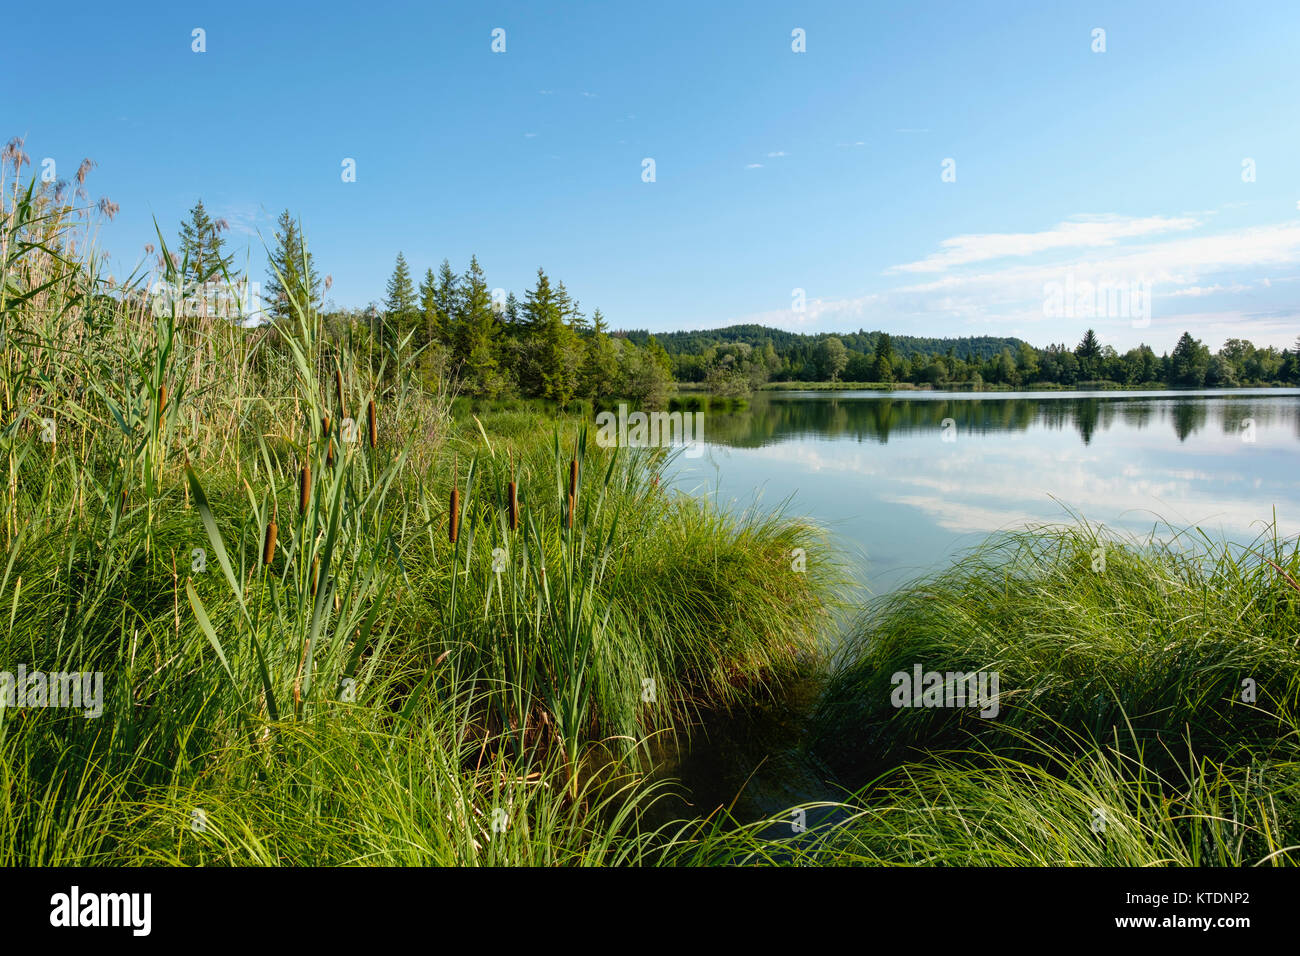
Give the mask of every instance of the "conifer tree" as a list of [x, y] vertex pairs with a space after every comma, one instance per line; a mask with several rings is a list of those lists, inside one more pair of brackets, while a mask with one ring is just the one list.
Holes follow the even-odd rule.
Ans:
[[418, 318], [418, 312], [415, 293], [409, 269], [403, 254], [399, 252], [397, 256], [394, 270], [387, 284], [384, 305], [387, 327], [392, 337], [392, 344], [399, 342], [414, 328]]
[[422, 346], [427, 344], [446, 342], [446, 332], [438, 307], [438, 297], [436, 280], [432, 268], [428, 268], [418, 290], [418, 308], [421, 327], [421, 339], [417, 344]]
[[462, 381], [467, 388], [478, 394], [491, 395], [500, 390], [497, 351], [501, 334], [501, 324], [493, 305], [485, 277], [476, 257], [472, 256], [470, 264], [463, 277], [461, 288], [461, 315], [455, 329], [453, 355], [461, 370]]
[[563, 310], [567, 295], [562, 298], [551, 284], [543, 269], [539, 268], [536, 288], [527, 291], [523, 310], [528, 334], [527, 365], [521, 377], [526, 388], [533, 394], [566, 404], [577, 392], [579, 368], [583, 358], [577, 334], [566, 324]]
[[310, 252], [306, 250], [300, 226], [286, 209], [278, 219], [274, 247], [270, 253], [266, 289], [262, 297], [264, 311], [274, 320], [290, 319], [296, 315], [295, 307], [305, 309], [316, 303], [320, 292], [320, 284]]

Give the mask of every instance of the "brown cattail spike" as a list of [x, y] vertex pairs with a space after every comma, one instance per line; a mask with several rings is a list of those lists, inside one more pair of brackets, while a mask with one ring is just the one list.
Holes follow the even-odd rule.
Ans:
[[307, 511], [310, 498], [312, 476], [309, 464], [304, 464], [300, 471], [300, 515], [305, 515]]
[[571, 459], [569, 475], [569, 493], [570, 497], [576, 497], [577, 492], [578, 474], [578, 464], [575, 458]]
[[165, 420], [168, 397], [168, 387], [164, 384], [160, 386], [158, 402], [158, 430], [161, 434], [165, 427]]
[[367, 411], [368, 423], [368, 439], [371, 449], [377, 448], [377, 426], [375, 405], [372, 398], [368, 403]]
[[459, 505], [460, 497], [458, 488], [453, 486], [450, 496], [449, 539], [450, 543], [454, 544], [457, 542], [459, 529]]
[[264, 565], [270, 565], [273, 560], [276, 546], [278, 529], [275, 516], [273, 515], [267, 526], [264, 540], [263, 561]]
[[332, 436], [329, 440], [327, 452], [327, 465], [333, 466], [335, 459], [335, 445]]
[[515, 482], [512, 481], [508, 483], [508, 508], [509, 526], [512, 531], [517, 530], [518, 524], [518, 514], [517, 487]]
[[567, 527], [571, 530], [573, 524], [575, 505], [575, 496], [571, 493], [568, 497], [567, 520]]

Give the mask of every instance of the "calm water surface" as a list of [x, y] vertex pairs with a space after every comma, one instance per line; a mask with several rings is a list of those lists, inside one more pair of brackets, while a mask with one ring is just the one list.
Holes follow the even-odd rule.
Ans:
[[1275, 513], [1281, 534], [1300, 534], [1300, 390], [1259, 389], [1224, 392], [970, 393], [791, 392], [757, 394], [744, 411], [705, 413], [706, 454], [676, 460], [676, 487], [732, 507], [774, 507], [789, 499], [790, 512], [811, 517], [831, 531], [873, 594], [891, 590], [915, 575], [947, 563], [955, 553], [984, 539], [991, 532], [1043, 521], [1070, 521], [1070, 512], [1118, 530], [1142, 534], [1195, 525], [1214, 535], [1248, 542]]
[[[1072, 514], [1119, 531], [1167, 538], [1169, 530], [1197, 526], [1214, 537], [1248, 544], [1275, 517], [1280, 535], [1300, 534], [1300, 389], [1188, 392], [1007, 393], [759, 392], [742, 411], [705, 413], [705, 455], [675, 459], [674, 486], [733, 509], [786, 507], [791, 514], [808, 516], [832, 532], [837, 548], [848, 557], [865, 597], [897, 588], [915, 576], [945, 566], [958, 553], [997, 531], [1035, 523], [1072, 521]], [[737, 816], [751, 820], [803, 801], [839, 798], [843, 792], [803, 749], [804, 721], [819, 688], [806, 683], [769, 709], [710, 724], [667, 771], [682, 780], [697, 811], [736, 801]]]

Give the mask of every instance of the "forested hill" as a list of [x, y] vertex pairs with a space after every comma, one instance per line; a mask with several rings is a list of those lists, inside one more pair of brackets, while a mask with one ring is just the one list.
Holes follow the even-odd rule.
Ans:
[[[811, 355], [819, 341], [832, 333], [807, 334], [787, 331], [755, 324], [741, 324], [718, 329], [654, 333], [654, 337], [669, 355], [700, 354], [712, 346], [744, 343], [759, 349], [769, 342], [780, 356], [788, 356], [802, 352]], [[979, 336], [948, 338], [890, 335], [894, 356], [905, 359], [920, 355], [947, 355], [950, 348], [955, 357], [965, 360], [987, 361], [998, 355], [1005, 348], [1017, 353], [1023, 340], [1014, 337]], [[860, 331], [852, 333], [834, 333], [850, 351], [873, 355], [882, 331]], [[614, 332], [640, 346], [647, 342], [651, 334], [646, 329]]]

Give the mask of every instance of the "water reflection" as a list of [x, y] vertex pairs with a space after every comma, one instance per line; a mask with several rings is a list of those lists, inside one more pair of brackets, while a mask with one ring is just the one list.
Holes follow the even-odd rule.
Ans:
[[678, 487], [742, 506], [758, 501], [769, 507], [783, 500], [837, 533], [839, 545], [874, 591], [888, 590], [914, 575], [942, 565], [990, 532], [1036, 522], [1069, 520], [1072, 513], [1126, 531], [1168, 537], [1168, 527], [1198, 526], [1217, 536], [1249, 541], [1275, 513], [1283, 535], [1300, 532], [1300, 390], [1248, 390], [1228, 392], [948, 394], [938, 393], [760, 393], [743, 409], [707, 411], [708, 454], [701, 460], [677, 462]]
[[[892, 436], [937, 430], [950, 418], [959, 432], [1024, 431], [1035, 425], [1058, 429], [1073, 428], [1086, 446], [1098, 431], [1109, 431], [1118, 420], [1130, 428], [1169, 427], [1181, 442], [1211, 422], [1228, 434], [1238, 434], [1246, 421], [1253, 420], [1257, 428], [1284, 426], [1300, 437], [1300, 390], [1259, 389], [1230, 392], [1036, 393], [998, 393], [978, 395], [955, 393], [796, 392], [759, 393], [744, 407], [708, 411], [708, 440], [733, 447], [758, 447], [808, 435], [887, 443]], [[680, 404], [695, 408], [699, 401], [687, 399]]]

